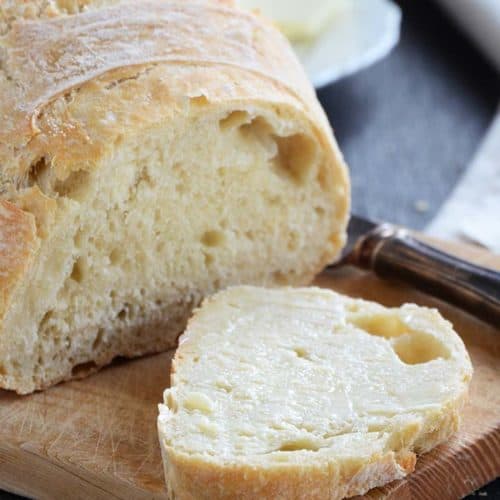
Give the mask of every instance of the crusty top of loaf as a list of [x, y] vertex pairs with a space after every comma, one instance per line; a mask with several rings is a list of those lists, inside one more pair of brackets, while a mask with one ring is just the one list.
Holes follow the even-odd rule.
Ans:
[[[121, 2], [118, 6], [116, 0], [38, 1], [23, 4], [8, 2], [0, 7], [0, 29], [4, 34], [0, 42], [0, 114], [3, 124], [0, 134], [1, 181], [4, 192], [9, 185], [25, 187], [30, 169], [42, 158], [56, 171], [57, 178], [64, 179], [71, 171], [92, 169], [124, 131], [141, 128], [161, 116], [167, 115], [187, 97], [204, 97], [211, 101], [250, 99], [269, 99], [288, 103], [304, 112], [323, 128], [320, 134], [325, 142], [329, 140], [328, 124], [303, 71], [283, 36], [268, 23], [247, 12], [228, 7], [221, 2], [146, 0], [139, 2]], [[133, 95], [123, 95], [112, 90], [128, 79], [140, 79], [141, 85]], [[154, 77], [149, 74], [153, 67], [158, 70]], [[78, 99], [78, 92], [91, 97]], [[189, 66], [198, 70], [186, 71]]]

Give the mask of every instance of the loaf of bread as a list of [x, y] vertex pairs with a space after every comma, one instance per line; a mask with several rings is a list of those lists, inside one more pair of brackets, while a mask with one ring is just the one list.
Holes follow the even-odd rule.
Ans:
[[323, 266], [335, 258], [345, 239], [349, 191], [346, 169], [325, 116], [308, 81], [284, 37], [268, 22], [223, 2], [150, 0], [126, 2], [111, 0], [7, 0], [0, 3], [0, 317], [0, 387], [27, 393], [67, 379], [84, 376], [120, 356], [135, 356], [172, 347], [193, 307], [207, 294], [232, 284], [296, 284], [308, 282]]
[[178, 500], [219, 499], [259, 500], [284, 499], [332, 500], [362, 494], [370, 489], [403, 477], [414, 469], [417, 454], [425, 452], [447, 439], [458, 427], [460, 410], [466, 398], [473, 370], [463, 342], [437, 311], [410, 304], [397, 308], [386, 308], [375, 303], [355, 299], [317, 288], [286, 288], [274, 290], [243, 286], [228, 289], [208, 299], [189, 322], [173, 361], [170, 388], [165, 391], [165, 404], [160, 406], [158, 425], [169, 498]]

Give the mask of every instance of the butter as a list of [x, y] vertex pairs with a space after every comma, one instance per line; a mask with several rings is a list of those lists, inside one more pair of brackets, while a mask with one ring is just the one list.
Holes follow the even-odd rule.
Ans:
[[247, 9], [259, 11], [267, 17], [273, 20], [288, 38], [293, 41], [309, 41], [317, 37], [328, 24], [336, 14], [340, 13], [348, 4], [348, 0], [311, 0], [307, 1], [299, 0], [275, 0], [271, 1], [263, 0], [239, 0], [240, 7]]

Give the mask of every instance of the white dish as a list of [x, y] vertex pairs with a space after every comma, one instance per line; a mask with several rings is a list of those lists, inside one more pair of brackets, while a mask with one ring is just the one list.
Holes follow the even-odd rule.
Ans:
[[300, 59], [304, 65], [311, 80], [317, 89], [362, 69], [385, 57], [397, 43], [399, 39], [401, 19], [401, 12], [398, 6], [389, 0], [352, 0], [348, 5], [335, 15], [326, 29], [311, 43], [294, 45]]

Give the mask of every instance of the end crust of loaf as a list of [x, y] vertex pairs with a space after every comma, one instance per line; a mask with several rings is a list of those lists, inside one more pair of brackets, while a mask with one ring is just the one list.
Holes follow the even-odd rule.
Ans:
[[410, 304], [397, 308], [386, 308], [378, 304], [351, 298], [317, 288], [287, 288], [272, 290], [250, 287], [230, 288], [207, 299], [190, 320], [172, 364], [171, 387], [165, 391], [165, 403], [159, 407], [158, 427], [169, 499], [338, 499], [363, 494], [373, 488], [402, 478], [414, 470], [417, 454], [424, 453], [446, 440], [460, 425], [460, 413], [467, 396], [472, 367], [463, 342], [437, 311]]
[[118, 356], [135, 356], [173, 348], [194, 306], [214, 291], [236, 284], [303, 285], [337, 256], [344, 243], [349, 209], [349, 183], [347, 170], [328, 123], [311, 86], [285, 38], [264, 19], [230, 7], [230, 2], [144, 0], [140, 2], [115, 0], [0, 1], [0, 114], [3, 118], [0, 139], [0, 387], [26, 393], [91, 373]]

